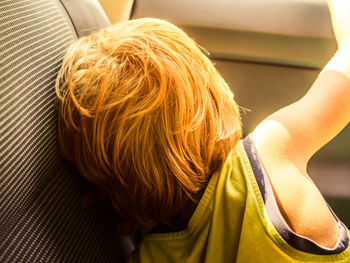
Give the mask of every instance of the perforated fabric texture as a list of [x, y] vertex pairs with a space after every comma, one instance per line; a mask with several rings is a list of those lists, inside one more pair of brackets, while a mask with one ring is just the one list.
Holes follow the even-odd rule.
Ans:
[[85, 193], [84, 183], [75, 170], [66, 163], [59, 154], [56, 136], [56, 119], [53, 102], [55, 96], [54, 83], [65, 49], [76, 37], [64, 9], [58, 1], [52, 0], [0, 0], [0, 7], [0, 262], [120, 262], [122, 257], [121, 249], [109, 215], [102, 209], [85, 208], [80, 202]]

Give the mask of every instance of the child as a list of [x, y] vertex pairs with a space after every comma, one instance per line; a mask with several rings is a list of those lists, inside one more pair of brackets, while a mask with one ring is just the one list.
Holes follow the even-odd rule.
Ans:
[[330, 4], [334, 27], [339, 49], [320, 75], [313, 86], [302, 99], [278, 111], [259, 124], [253, 133], [242, 141], [239, 110], [232, 93], [211, 62], [182, 30], [165, 21], [154, 19], [140, 19], [118, 24], [76, 41], [68, 50], [58, 77], [56, 87], [58, 98], [58, 133], [63, 155], [76, 165], [83, 176], [98, 187], [99, 193], [109, 200], [118, 214], [123, 220], [122, 229], [130, 234], [138, 230], [143, 233], [143, 238], [129, 259], [132, 262], [350, 262], [349, 232], [327, 205], [322, 196], [307, 174], [306, 167], [311, 156], [345, 127], [350, 119], [350, 30], [346, 28], [350, 21], [350, 2], [346, 0], [332, 0]]

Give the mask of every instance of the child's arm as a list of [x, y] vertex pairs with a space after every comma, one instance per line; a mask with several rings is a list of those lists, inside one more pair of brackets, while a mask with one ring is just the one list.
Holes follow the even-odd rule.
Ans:
[[334, 31], [339, 45], [339, 50], [327, 65], [306, 95], [298, 101], [274, 113], [257, 126], [253, 134], [254, 139], [273, 186], [280, 209], [290, 227], [297, 233], [309, 238], [324, 246], [331, 247], [336, 243], [339, 233], [339, 229], [322, 196], [306, 173], [307, 163], [313, 154], [338, 134], [350, 122], [350, 31], [347, 27], [350, 23], [350, 0], [330, 0], [329, 4], [331, 12]]

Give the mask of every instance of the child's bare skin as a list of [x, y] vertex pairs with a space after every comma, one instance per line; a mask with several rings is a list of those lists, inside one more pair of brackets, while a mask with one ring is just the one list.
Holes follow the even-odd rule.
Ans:
[[292, 104], [270, 115], [267, 119], [260, 123], [253, 133], [253, 137], [273, 186], [280, 209], [290, 227], [298, 234], [305, 236], [326, 247], [333, 247], [337, 241], [339, 230], [338, 226], [325, 201], [307, 173], [307, 164], [311, 157], [322, 147], [331, 140], [349, 123], [350, 117], [350, 30], [348, 26], [350, 22], [350, 1], [344, 0], [329, 0], [328, 2], [331, 12], [333, 27], [339, 48], [335, 55], [323, 70], [314, 84], [304, 97]]

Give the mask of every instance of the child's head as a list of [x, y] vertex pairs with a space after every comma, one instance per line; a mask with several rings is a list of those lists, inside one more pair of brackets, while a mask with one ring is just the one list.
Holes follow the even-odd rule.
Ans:
[[97, 186], [102, 195], [108, 198], [120, 216], [137, 226], [150, 226], [156, 223], [167, 223], [180, 210], [187, 199], [192, 197], [206, 182], [210, 174], [219, 169], [228, 152], [237, 142], [241, 135], [239, 109], [229, 88], [208, 58], [203, 54], [194, 41], [181, 30], [168, 22], [155, 19], [138, 19], [115, 25], [80, 39], [71, 45], [64, 59], [62, 68], [57, 79], [58, 109], [59, 118], [58, 133], [62, 151], [66, 158], [74, 162], [83, 176]]

